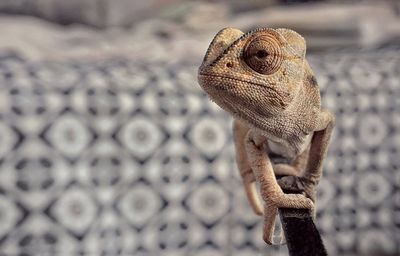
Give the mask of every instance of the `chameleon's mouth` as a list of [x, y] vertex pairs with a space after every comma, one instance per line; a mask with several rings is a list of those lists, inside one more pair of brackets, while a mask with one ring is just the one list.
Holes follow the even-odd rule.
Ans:
[[[231, 102], [235, 102], [243, 104], [250, 110], [264, 116], [269, 115], [268, 111], [266, 112], [259, 107], [258, 100], [259, 96], [266, 102], [276, 108], [284, 109], [288, 106], [289, 102], [286, 101], [287, 97], [286, 95], [272, 87], [267, 90], [265, 84], [244, 80], [237, 77], [217, 74], [199, 72], [198, 79], [199, 84], [212, 100], [218, 104], [218, 105], [226, 110], [226, 101]], [[247, 91], [252, 91], [253, 93], [248, 94]], [[235, 110], [235, 112], [241, 112], [240, 108], [239, 110]]]
[[[199, 72], [198, 77], [199, 83], [205, 90], [207, 86], [208, 87], [213, 87], [222, 90], [228, 90], [228, 88], [232, 89], [236, 86], [231, 86], [237, 82], [241, 83], [245, 83], [252, 87], [256, 87], [265, 88], [266, 86], [265, 84], [259, 83], [254, 82], [242, 79], [232, 76], [224, 75], [212, 74], [205, 72]], [[282, 97], [281, 93], [277, 91], [274, 87], [268, 87], [270, 95], [271, 98]], [[222, 81], [216, 83], [215, 80], [220, 81]]]
[[[210, 100], [217, 104], [220, 107], [235, 117], [242, 118], [248, 120], [250, 116], [256, 116], [260, 119], [265, 118], [271, 115], [267, 112], [263, 111], [263, 109], [259, 107], [256, 100], [252, 100], [251, 96], [241, 93], [239, 88], [234, 86], [230, 86], [229, 82], [241, 81], [239, 80], [223, 77], [228, 84], [221, 81], [217, 81], [216, 77], [211, 75], [203, 75], [199, 74], [199, 82], [201, 86], [208, 96]], [[264, 95], [267, 101], [267, 97], [273, 100], [277, 97], [270, 95]], [[252, 88], [261, 88], [257, 85], [250, 84], [250, 86], [255, 86]]]

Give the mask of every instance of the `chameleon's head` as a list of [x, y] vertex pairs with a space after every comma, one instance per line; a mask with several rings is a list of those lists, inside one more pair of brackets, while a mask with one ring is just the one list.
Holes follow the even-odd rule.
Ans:
[[303, 81], [304, 71], [304, 63], [306, 47], [304, 38], [294, 31], [287, 29], [258, 29], [245, 34], [239, 30], [231, 28], [225, 28], [216, 35], [208, 49], [198, 73], [198, 79], [199, 83], [213, 101], [236, 117], [262, 117], [278, 115], [286, 109], [296, 96]]

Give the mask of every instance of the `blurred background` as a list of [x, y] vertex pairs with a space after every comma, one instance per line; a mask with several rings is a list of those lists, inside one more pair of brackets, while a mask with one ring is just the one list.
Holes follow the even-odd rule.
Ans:
[[168, 0], [0, 0], [0, 255], [175, 255], [223, 256], [288, 255], [285, 246], [266, 246], [262, 240], [261, 219], [253, 214], [245, 198], [235, 165], [230, 127], [231, 118], [208, 100], [197, 84], [197, 69], [212, 38], [223, 27], [235, 27], [245, 31], [258, 27], [289, 27], [304, 35], [308, 44], [308, 58], [316, 74], [323, 97], [323, 105], [337, 114], [337, 124], [319, 188], [317, 223], [330, 255], [400, 255], [400, 0], [363, 1], [228, 0], [200, 1]]

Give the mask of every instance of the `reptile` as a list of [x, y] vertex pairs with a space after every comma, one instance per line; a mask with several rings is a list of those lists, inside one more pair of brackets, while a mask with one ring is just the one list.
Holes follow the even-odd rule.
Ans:
[[246, 33], [234, 28], [226, 28], [218, 32], [211, 43], [198, 70], [198, 82], [209, 98], [233, 117], [233, 133], [237, 164], [249, 203], [256, 214], [263, 216], [263, 238], [266, 243], [271, 244], [276, 215], [279, 208], [309, 209], [315, 215], [316, 188], [322, 174], [323, 163], [326, 156], [331, 135], [335, 122], [335, 117], [331, 112], [321, 107], [320, 91], [314, 74], [305, 57], [306, 51], [306, 41], [299, 33], [289, 29], [259, 28]]

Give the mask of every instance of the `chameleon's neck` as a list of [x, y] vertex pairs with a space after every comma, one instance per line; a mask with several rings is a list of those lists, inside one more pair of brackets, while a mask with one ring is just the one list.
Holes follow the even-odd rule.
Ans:
[[307, 136], [310, 135], [315, 128], [316, 122], [316, 114], [320, 109], [320, 98], [319, 89], [314, 75], [307, 61], [305, 61], [304, 71], [305, 70], [303, 81], [304, 85], [300, 86], [296, 96], [287, 108], [278, 115], [266, 116], [256, 112], [246, 109], [242, 109], [239, 113], [235, 113], [235, 117], [240, 119], [247, 123], [252, 127], [281, 142], [287, 142], [292, 146], [296, 148], [301, 146]]

